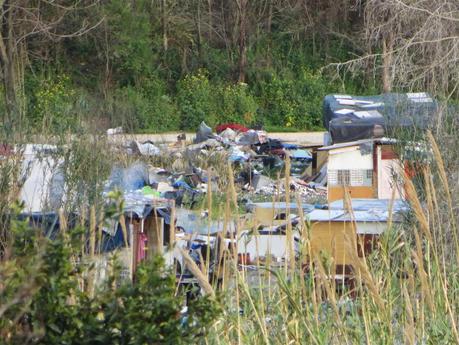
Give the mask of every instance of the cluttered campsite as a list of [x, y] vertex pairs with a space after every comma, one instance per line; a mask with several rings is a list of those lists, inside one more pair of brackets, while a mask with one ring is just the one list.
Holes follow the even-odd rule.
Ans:
[[0, 345], [153, 345], [402, 344], [459, 344], [459, 0], [389, 0], [261, 0], [0, 0]]
[[[16, 162], [20, 166], [15, 189], [19, 203], [7, 220], [14, 228], [29, 227], [37, 243], [45, 239], [50, 243], [67, 243], [62, 239], [78, 237], [79, 249], [70, 256], [77, 273], [79, 289], [97, 297], [107, 283], [141, 289], [166, 284], [173, 292], [171, 306], [181, 307], [178, 319], [181, 339], [198, 336], [185, 327], [205, 328], [193, 310], [202, 298], [210, 298], [213, 305], [228, 303], [224, 311], [233, 322], [246, 322], [237, 326], [242, 333], [260, 326], [262, 338], [283, 325], [275, 316], [291, 313], [298, 315], [293, 320], [310, 317], [318, 325], [324, 322], [351, 322], [351, 315], [363, 312], [362, 304], [369, 308], [384, 308], [384, 299], [378, 291], [380, 284], [393, 280], [408, 284], [416, 276], [427, 277], [419, 252], [408, 253], [403, 268], [393, 268], [391, 261], [401, 260], [412, 222], [421, 222], [423, 236], [441, 241], [454, 239], [431, 228], [424, 212], [434, 216], [441, 202], [427, 174], [434, 164], [442, 164], [439, 149], [430, 132], [440, 107], [429, 94], [422, 92], [359, 97], [341, 94], [326, 95], [323, 102], [323, 124], [326, 131], [314, 134], [296, 133], [294, 137], [234, 123], [219, 124], [214, 130], [202, 122], [194, 133], [177, 133], [170, 141], [125, 134], [122, 128], [112, 128], [99, 137], [89, 137], [85, 151], [67, 138], [65, 142], [30, 142], [15, 146], [2, 145], [2, 162]], [[99, 181], [90, 173], [84, 179], [71, 175], [80, 168], [76, 159], [89, 157], [100, 148], [107, 154], [104, 162], [95, 154], [92, 163], [95, 176], [103, 171], [106, 177]], [[102, 322], [118, 308], [125, 308], [126, 299], [114, 309], [100, 306], [96, 322]], [[212, 327], [231, 339], [243, 336], [218, 321]], [[421, 200], [415, 187], [426, 182], [427, 204]], [[144, 271], [156, 259], [163, 264], [163, 271]], [[146, 304], [143, 311], [161, 313], [163, 309]], [[419, 232], [414, 232], [417, 250], [423, 250]], [[430, 298], [424, 281], [420, 286], [424, 298]], [[254, 312], [258, 319], [249, 321]]]
[[[214, 130], [202, 122], [192, 140], [182, 133], [171, 143], [132, 140], [122, 134], [122, 128], [108, 130], [107, 137], [112, 155], [129, 156], [128, 165], [114, 164], [102, 191], [105, 210], [116, 205], [119, 209], [111, 216], [93, 224], [85, 245], [95, 263], [95, 281], [103, 281], [111, 259], [116, 254], [122, 265], [125, 279], [133, 279], [138, 264], [156, 255], [163, 256], [167, 266], [175, 271], [176, 283], [190, 294], [209, 293], [209, 289], [224, 289], [234, 284], [235, 270], [252, 280], [251, 284], [265, 284], [265, 270], [298, 269], [314, 278], [314, 262], [328, 258], [327, 275], [344, 296], [355, 296], [354, 286], [357, 271], [365, 257], [378, 250], [378, 239], [387, 229], [396, 227], [410, 211], [409, 194], [406, 190], [407, 179], [413, 178], [420, 154], [430, 155], [421, 143], [411, 142], [402, 149], [398, 140], [391, 136], [395, 131], [416, 128], [426, 130], [437, 109], [437, 103], [426, 93], [410, 94], [389, 94], [371, 97], [358, 97], [347, 95], [329, 95], [324, 98], [323, 122], [327, 131], [323, 133], [323, 142], [299, 143], [278, 140], [262, 129], [250, 129], [235, 123], [221, 124]], [[67, 148], [51, 144], [30, 143], [21, 148], [11, 148], [10, 155], [22, 154], [23, 182], [20, 197], [25, 206], [19, 216], [51, 237], [62, 230], [62, 213], [66, 204], [73, 196], [68, 194], [62, 168], [65, 159], [57, 153]], [[66, 217], [78, 219], [83, 215], [66, 207]]]

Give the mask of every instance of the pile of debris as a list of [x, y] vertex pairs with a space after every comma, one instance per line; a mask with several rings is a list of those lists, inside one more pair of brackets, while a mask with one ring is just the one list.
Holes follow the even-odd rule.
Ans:
[[[153, 172], [154, 178], [149, 180], [148, 185], [161, 179], [161, 184], [151, 186], [165, 197], [178, 199], [178, 205], [184, 193], [193, 194], [205, 193], [208, 187], [208, 171], [204, 170], [211, 166], [216, 170], [218, 165], [225, 170], [228, 162], [232, 165], [235, 173], [234, 179], [244, 193], [252, 193], [267, 196], [284, 193], [283, 185], [279, 188], [271, 176], [282, 176], [285, 170], [286, 158], [289, 158], [291, 181], [291, 191], [298, 192], [302, 199], [306, 199], [310, 196], [323, 196], [326, 180], [322, 179], [319, 183], [314, 177], [311, 167], [313, 160], [313, 155], [307, 147], [282, 141], [268, 136], [266, 131], [259, 129], [249, 129], [239, 124], [229, 123], [217, 126], [215, 132], [202, 121], [197, 131], [193, 143], [186, 143], [186, 138], [184, 134], [178, 136], [176, 142], [171, 144], [156, 144], [150, 141], [141, 142], [133, 141], [124, 144], [122, 148], [127, 154], [154, 157], [164, 157], [169, 164], [169, 171]], [[218, 190], [219, 178], [224, 175], [222, 171], [214, 171], [212, 175], [212, 191]], [[162, 176], [158, 180], [158, 173]]]
[[[293, 177], [289, 183], [290, 188], [289, 192], [297, 195], [304, 201], [308, 201], [312, 197], [326, 197], [327, 193], [326, 187], [313, 183], [308, 183], [298, 178]], [[253, 191], [257, 194], [268, 196], [278, 195], [279, 196], [284, 196], [286, 192], [285, 187], [285, 182], [283, 181], [276, 182], [270, 179], [263, 179], [265, 177], [263, 176], [258, 177], [266, 181], [260, 185], [258, 182], [258, 187]]]

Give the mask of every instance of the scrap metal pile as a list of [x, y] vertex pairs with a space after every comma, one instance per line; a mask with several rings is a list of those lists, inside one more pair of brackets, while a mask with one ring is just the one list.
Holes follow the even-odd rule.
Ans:
[[270, 138], [265, 130], [250, 129], [238, 124], [225, 124], [217, 126], [215, 134], [203, 121], [199, 127], [192, 143], [186, 143], [185, 135], [180, 135], [175, 143], [169, 144], [156, 144], [150, 141], [140, 142], [134, 140], [124, 144], [123, 148], [129, 153], [144, 156], [156, 157], [160, 159], [166, 157], [166, 167], [145, 167], [145, 171], [137, 174], [144, 175], [144, 184], [149, 185], [157, 192], [158, 196], [176, 200], [178, 206], [184, 201], [193, 202], [200, 194], [205, 193], [211, 187], [212, 191], [220, 191], [224, 184], [221, 180], [222, 172], [230, 163], [234, 173], [234, 180], [241, 193], [248, 198], [262, 199], [267, 198], [272, 199], [273, 195], [285, 196], [285, 184], [277, 182], [284, 176], [287, 160], [290, 173], [290, 191], [295, 192], [305, 202], [311, 198], [326, 197], [326, 180], [319, 174], [313, 175], [311, 167], [313, 157], [310, 150], [301, 145], [283, 142], [278, 139]]

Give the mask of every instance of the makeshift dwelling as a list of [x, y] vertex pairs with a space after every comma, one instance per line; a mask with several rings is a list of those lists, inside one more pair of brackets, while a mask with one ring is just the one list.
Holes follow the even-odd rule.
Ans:
[[[141, 262], [156, 255], [163, 255], [166, 261], [166, 265], [173, 265], [174, 253], [168, 252], [168, 249], [173, 247], [175, 240], [175, 228], [174, 221], [171, 217], [171, 213], [174, 206], [173, 200], [162, 199], [144, 195], [138, 192], [131, 192], [124, 195], [124, 210], [126, 228], [128, 239], [127, 243], [131, 249], [131, 272], [135, 272], [137, 265]], [[119, 222], [116, 222], [112, 225], [115, 230], [111, 233], [110, 228], [104, 229], [107, 234], [112, 233], [115, 241], [110, 247], [114, 249], [125, 246], [124, 230]], [[106, 245], [105, 250], [109, 249]]]
[[56, 157], [57, 147], [52, 145], [27, 144], [22, 152], [23, 158], [21, 176], [23, 183], [20, 195], [20, 199], [24, 205], [24, 211], [29, 213], [38, 212], [44, 212], [47, 210], [54, 210], [60, 207], [65, 198], [64, 189], [64, 177], [60, 166], [63, 162]]
[[285, 223], [288, 216], [287, 212], [291, 215], [298, 215], [301, 213], [306, 213], [311, 211], [315, 208], [309, 204], [303, 204], [299, 207], [297, 203], [275, 202], [261, 202], [259, 203], [251, 203], [246, 205], [247, 210], [253, 213], [253, 224], [257, 226], [261, 225], [266, 226], [280, 225]]
[[[107, 265], [111, 253], [116, 251], [120, 253], [119, 257], [124, 267], [124, 275], [131, 277], [139, 263], [155, 255], [163, 255], [167, 266], [172, 266], [174, 262], [183, 260], [175, 245], [175, 230], [174, 223], [171, 218], [171, 213], [175, 203], [170, 200], [147, 197], [134, 192], [124, 194], [124, 206], [123, 210], [125, 230], [118, 218], [107, 220], [101, 229], [101, 236], [96, 236], [96, 242], [91, 244], [89, 232], [86, 236], [86, 240], [84, 244], [85, 251], [90, 254], [93, 250], [96, 254], [95, 258], [98, 268], [98, 276], [105, 277], [102, 267], [108, 269]], [[42, 232], [45, 237], [55, 239], [61, 229], [60, 218], [58, 212], [29, 212], [25, 211], [19, 215], [19, 219], [28, 221], [30, 226]], [[80, 223], [79, 214], [73, 213], [68, 215], [65, 226], [71, 229]]]
[[286, 229], [290, 225], [293, 229], [299, 221], [299, 215], [311, 212], [315, 208], [309, 204], [303, 204], [280, 202], [261, 202], [259, 203], [251, 203], [246, 205], [247, 210], [253, 214], [252, 223], [254, 230], [250, 231], [247, 230], [240, 233], [237, 242], [238, 254], [246, 256], [248, 261], [258, 258], [266, 258], [270, 257], [277, 261], [290, 260], [294, 255], [292, 250], [294, 247], [294, 235], [288, 237]]
[[391, 139], [382, 138], [380, 139], [369, 139], [337, 144], [321, 148], [318, 150], [328, 152], [327, 175], [328, 201], [330, 202], [344, 198], [345, 194], [348, 192], [351, 198], [366, 198], [389, 199], [393, 198], [398, 199], [403, 198], [403, 191], [401, 188], [400, 178], [402, 171], [402, 165], [395, 151], [394, 147], [395, 141]]
[[258, 258], [258, 260], [263, 261], [271, 258], [273, 262], [280, 262], [294, 258], [294, 236], [287, 236], [285, 227], [276, 226], [278, 227], [268, 227], [261, 230], [253, 231], [242, 231], [237, 239], [237, 245], [238, 255], [242, 255], [246, 258], [245, 262], [249, 263]]
[[434, 122], [436, 114], [438, 110], [438, 104], [429, 94], [422, 92], [418, 93], [413, 93], [401, 94], [391, 93], [373, 96], [328, 95], [324, 98], [323, 109], [323, 123], [325, 127], [330, 133], [333, 143], [339, 143], [386, 136], [391, 135], [394, 130], [418, 128], [424, 129], [429, 127]]
[[396, 202], [394, 203], [389, 200], [367, 199], [351, 200], [351, 209], [338, 208], [343, 205], [343, 201], [341, 200], [331, 204], [331, 209], [325, 210], [315, 210], [305, 216], [311, 224], [310, 237], [312, 259], [322, 255], [331, 259], [336, 268], [336, 274], [342, 274], [348, 272], [350, 268], [356, 264], [355, 260], [371, 253], [377, 242], [380, 235], [385, 232], [390, 222], [399, 223], [402, 219], [402, 215], [407, 209], [407, 205], [403, 202]]

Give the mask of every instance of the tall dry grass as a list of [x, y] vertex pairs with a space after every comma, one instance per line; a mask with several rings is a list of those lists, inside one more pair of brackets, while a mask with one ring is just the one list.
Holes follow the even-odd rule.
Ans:
[[[229, 272], [221, 295], [224, 314], [210, 326], [212, 330], [205, 340], [206, 344], [446, 344], [459, 343], [458, 324], [459, 295], [457, 229], [457, 198], [452, 193], [441, 152], [433, 136], [429, 132], [427, 139], [433, 153], [432, 159], [424, 165], [417, 178], [423, 183], [421, 193], [417, 184], [405, 175], [404, 182], [407, 196], [412, 208], [411, 216], [400, 226], [390, 221], [390, 226], [380, 239], [379, 248], [362, 260], [356, 259], [354, 291], [339, 289], [339, 284], [329, 278], [334, 269], [332, 258], [314, 258], [311, 254], [308, 223], [303, 221], [301, 245], [297, 259], [286, 262], [282, 268], [270, 266], [269, 260], [264, 267], [257, 261], [258, 271], [252, 271], [237, 266], [237, 255], [233, 252], [228, 252], [226, 265]], [[230, 180], [228, 205], [237, 199], [235, 186]], [[301, 268], [307, 261], [310, 270], [306, 272]], [[291, 236], [292, 228], [287, 227], [287, 237]], [[295, 199], [293, 195], [286, 195], [287, 200]]]
[[[429, 134], [428, 139], [434, 158], [424, 165], [417, 181], [405, 178], [405, 188], [413, 210], [410, 218], [399, 227], [393, 222], [381, 238], [378, 250], [361, 260], [356, 260], [354, 291], [328, 278], [335, 270], [331, 257], [313, 257], [310, 242], [310, 225], [301, 217], [300, 236], [297, 258], [278, 265], [268, 260], [263, 264], [257, 259], [255, 272], [239, 266], [236, 250], [223, 250], [218, 257], [223, 261], [217, 266], [223, 278], [221, 288], [211, 284], [206, 274], [210, 267], [198, 267], [185, 255], [185, 260], [207, 294], [216, 295], [215, 302], [221, 304], [224, 313], [209, 326], [210, 332], [202, 342], [206, 344], [371, 344], [438, 344], [459, 343], [458, 327], [459, 287], [459, 250], [457, 238], [457, 197], [454, 193], [456, 186], [451, 184], [450, 162], [444, 162], [442, 153], [433, 136]], [[212, 196], [214, 192], [209, 185], [207, 204], [211, 216], [218, 207], [224, 212], [220, 215], [225, 228], [229, 228], [229, 221], [236, 220], [236, 233], [232, 235], [236, 239], [247, 224], [237, 215], [238, 197], [231, 168], [220, 164], [218, 172], [224, 171], [225, 181], [220, 187], [227, 188], [223, 205], [216, 205]], [[78, 178], [105, 171], [107, 155], [99, 156], [93, 152], [95, 147], [104, 149], [104, 144], [97, 146], [89, 140], [79, 146], [80, 162], [70, 166], [81, 169], [81, 174], [69, 175], [78, 187]], [[82, 255], [95, 256], [96, 230], [103, 220], [99, 209], [95, 206], [80, 209], [81, 225], [88, 223], [91, 231], [90, 252]], [[94, 273], [90, 271], [81, 286], [90, 292], [94, 290]], [[287, 201], [299, 201], [298, 197], [285, 188]], [[290, 241], [296, 229], [288, 225], [286, 234]], [[13, 267], [6, 261], [1, 264], [3, 272]], [[24, 286], [19, 292], [32, 290], [33, 287]], [[9, 305], [2, 305], [0, 309], [0, 316]], [[66, 222], [62, 221], [62, 231], [67, 229]], [[279, 201], [279, 196], [274, 196], [273, 202]], [[4, 160], [2, 168], [9, 169]], [[288, 177], [282, 183], [289, 185]], [[100, 164], [92, 164], [103, 158]], [[8, 205], [10, 197], [3, 204]]]

